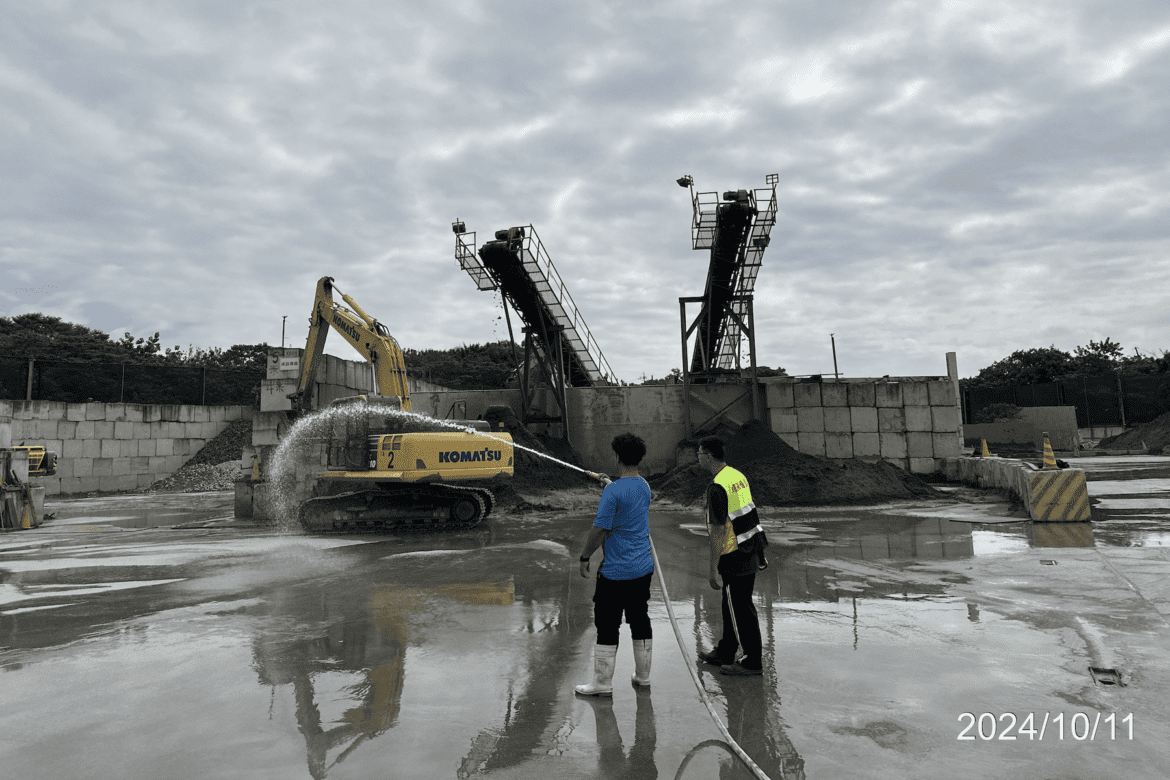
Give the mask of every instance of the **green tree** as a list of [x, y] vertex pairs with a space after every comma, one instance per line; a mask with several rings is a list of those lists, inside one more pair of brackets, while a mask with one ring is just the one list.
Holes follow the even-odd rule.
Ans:
[[980, 370], [976, 376], [962, 381], [964, 388], [1012, 386], [1054, 382], [1073, 373], [1074, 358], [1070, 353], [1057, 349], [1054, 345], [1047, 348], [1037, 348], [1026, 350], [1018, 350], [1007, 357]]
[[[512, 343], [506, 340], [484, 344], [464, 345], [447, 350], [403, 350], [408, 374], [417, 378], [457, 390], [504, 388], [509, 378], [516, 369]], [[523, 355], [522, 349], [517, 348], [515, 354]]]
[[1090, 341], [1088, 346], [1077, 346], [1074, 351], [1073, 366], [1073, 373], [1085, 376], [1095, 376], [1115, 372], [1123, 366], [1123, 353], [1121, 345], [1107, 337], [1103, 342]]

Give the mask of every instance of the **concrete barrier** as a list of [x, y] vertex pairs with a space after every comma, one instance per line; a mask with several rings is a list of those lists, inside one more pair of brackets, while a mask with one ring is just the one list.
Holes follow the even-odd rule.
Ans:
[[1064, 469], [1033, 472], [1027, 475], [1029, 488], [1027, 503], [1030, 516], [1036, 521], [1053, 522], [1086, 522], [1090, 520], [1090, 510], [1085, 471], [1077, 469]]
[[986, 458], [961, 457], [944, 459], [944, 472], [948, 479], [983, 488], [1005, 490], [1018, 497], [1027, 509], [1032, 520], [1040, 522], [1086, 522], [1091, 519], [1085, 472], [1079, 469], [1064, 469], [1053, 471], [1038, 471], [1023, 461], [996, 457]]

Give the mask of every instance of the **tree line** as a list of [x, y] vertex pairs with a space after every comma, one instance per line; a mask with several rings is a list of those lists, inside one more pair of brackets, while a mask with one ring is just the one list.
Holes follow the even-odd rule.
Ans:
[[1085, 377], [1095, 377], [1119, 373], [1123, 375], [1164, 374], [1170, 371], [1170, 353], [1162, 349], [1159, 355], [1142, 354], [1135, 349], [1132, 355], [1126, 354], [1121, 345], [1107, 337], [1101, 342], [1090, 340], [1088, 346], [1077, 346], [1071, 354], [1054, 346], [1016, 351], [1004, 358], [980, 370], [976, 376], [959, 380], [962, 389], [1004, 387], [1051, 383]]
[[264, 370], [267, 362], [268, 344], [236, 345], [229, 348], [162, 347], [159, 331], [148, 337], [135, 338], [127, 331], [117, 341], [104, 331], [64, 321], [60, 318], [38, 313], [31, 313], [0, 318], [0, 358], [7, 360], [100, 363], [124, 363], [138, 365], [183, 366], [222, 370]]

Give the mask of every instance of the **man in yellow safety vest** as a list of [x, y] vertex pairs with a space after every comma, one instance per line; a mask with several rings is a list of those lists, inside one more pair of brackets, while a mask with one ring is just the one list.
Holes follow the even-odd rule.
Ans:
[[[761, 526], [745, 475], [724, 463], [724, 444], [718, 437], [710, 436], [700, 440], [697, 450], [699, 465], [711, 472], [714, 478], [706, 492], [706, 517], [710, 540], [709, 583], [714, 590], [722, 590], [723, 637], [713, 650], [699, 654], [700, 661], [719, 666], [724, 675], [762, 675], [762, 642], [757, 613], [752, 600], [756, 572], [767, 566], [763, 551], [767, 545], [766, 536]], [[742, 657], [736, 661], [737, 650], [742, 651]]]

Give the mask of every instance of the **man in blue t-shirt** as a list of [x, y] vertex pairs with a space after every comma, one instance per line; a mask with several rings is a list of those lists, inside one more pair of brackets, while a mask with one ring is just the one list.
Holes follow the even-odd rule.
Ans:
[[649, 536], [648, 511], [652, 495], [649, 486], [639, 475], [638, 466], [645, 454], [646, 447], [642, 439], [628, 432], [615, 438], [611, 445], [618, 458], [620, 478], [611, 482], [606, 478], [596, 517], [580, 558], [581, 577], [588, 577], [590, 555], [604, 543], [604, 559], [598, 571], [594, 598], [595, 625], [598, 633], [594, 653], [594, 678], [588, 683], [574, 687], [577, 694], [596, 696], [612, 696], [612, 679], [623, 612], [630, 627], [634, 645], [635, 673], [630, 680], [634, 686], [649, 686], [652, 646], [652, 634], [648, 611], [650, 584], [654, 569]]

